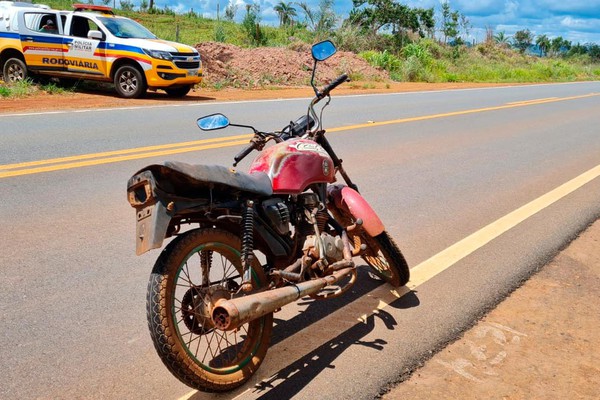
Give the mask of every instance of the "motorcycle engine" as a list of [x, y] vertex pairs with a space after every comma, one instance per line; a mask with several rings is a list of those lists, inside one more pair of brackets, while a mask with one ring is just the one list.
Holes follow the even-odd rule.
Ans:
[[329, 263], [333, 263], [343, 259], [343, 253], [344, 245], [342, 239], [338, 236], [332, 236], [327, 233], [323, 233], [320, 235], [321, 241], [317, 240], [317, 236], [311, 235], [307, 237], [304, 244], [303, 251], [307, 251], [310, 256], [315, 259], [320, 259], [320, 247], [323, 242], [325, 257]]
[[283, 200], [276, 198], [267, 200], [262, 203], [263, 210], [271, 226], [281, 235], [287, 235], [290, 231], [290, 212]]

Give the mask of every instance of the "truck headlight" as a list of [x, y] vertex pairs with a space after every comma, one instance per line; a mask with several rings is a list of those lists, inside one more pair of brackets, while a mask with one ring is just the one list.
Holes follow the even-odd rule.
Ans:
[[144, 49], [144, 52], [150, 56], [157, 59], [160, 59], [168, 61], [172, 61], [172, 56], [169, 52], [157, 50]]

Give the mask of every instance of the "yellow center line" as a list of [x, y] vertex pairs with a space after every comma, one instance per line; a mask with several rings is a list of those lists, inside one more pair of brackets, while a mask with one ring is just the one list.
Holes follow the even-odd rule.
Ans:
[[168, 155], [226, 147], [244, 144], [248, 144], [248, 140], [240, 140], [221, 143], [196, 146], [180, 149], [180, 148], [168, 150], [151, 152], [140, 154], [129, 155], [90, 160], [63, 164], [12, 171], [0, 172], [0, 178], [4, 178], [25, 175], [76, 168], [112, 163], [152, 157]]
[[327, 132], [336, 132], [354, 129], [367, 128], [375, 126], [382, 126], [387, 125], [421, 121], [465, 115], [492, 111], [508, 109], [533, 105], [564, 101], [586, 98], [592, 97], [600, 95], [600, 93], [589, 93], [591, 94], [561, 98], [549, 99], [545, 99], [523, 103], [517, 103], [498, 106], [452, 112], [414, 117], [378, 122], [371, 121], [368, 123], [328, 129]]
[[202, 140], [185, 142], [170, 144], [149, 146], [145, 147], [104, 152], [73, 156], [58, 158], [35, 161], [12, 164], [0, 165], [0, 170], [19, 169], [28, 167], [59, 163], [89, 159], [136, 153], [166, 149], [200, 145], [204, 144], [230, 141], [240, 139], [249, 139], [253, 136], [249, 134], [232, 136], [221, 138], [206, 139]]
[[[172, 144], [151, 146], [97, 153], [12, 164], [0, 165], [0, 179], [25, 175], [99, 165], [153, 157], [234, 146], [248, 143], [251, 134], [233, 136]], [[600, 95], [600, 93], [589, 93], [591, 94], [560, 98], [550, 98], [514, 103], [498, 106], [444, 113], [415, 117], [353, 125], [328, 129], [328, 132], [337, 132], [388, 125], [436, 119], [485, 112], [563, 101], [587, 98]]]
[[506, 104], [511, 105], [526, 105], [531, 103], [534, 104], [558, 100], [560, 98], [555, 97], [551, 97], [549, 98], [539, 99], [510, 102]]

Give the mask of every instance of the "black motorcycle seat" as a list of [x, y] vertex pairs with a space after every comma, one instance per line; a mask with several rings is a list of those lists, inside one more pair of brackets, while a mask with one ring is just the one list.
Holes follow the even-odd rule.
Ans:
[[249, 174], [218, 165], [194, 165], [181, 162], [166, 162], [161, 165], [157, 164], [148, 166], [139, 172], [150, 170], [153, 174], [162, 190], [177, 195], [187, 197], [195, 197], [198, 191], [202, 191], [209, 187], [219, 190], [235, 191], [251, 193], [260, 196], [268, 196], [273, 195], [272, 182], [266, 173], [257, 173]]

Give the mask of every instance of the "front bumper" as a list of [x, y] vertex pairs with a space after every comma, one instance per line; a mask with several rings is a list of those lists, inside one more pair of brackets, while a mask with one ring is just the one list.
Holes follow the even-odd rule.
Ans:
[[172, 63], [168, 63], [153, 63], [152, 69], [145, 71], [147, 83], [149, 87], [158, 88], [166, 88], [174, 86], [194, 85], [202, 82], [202, 77], [203, 71], [201, 66], [197, 69], [184, 69], [178, 68]]

